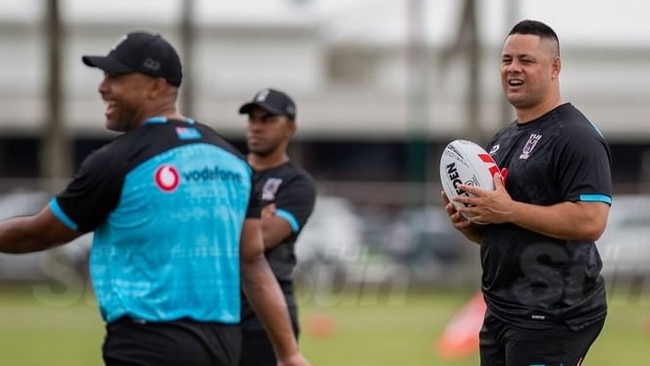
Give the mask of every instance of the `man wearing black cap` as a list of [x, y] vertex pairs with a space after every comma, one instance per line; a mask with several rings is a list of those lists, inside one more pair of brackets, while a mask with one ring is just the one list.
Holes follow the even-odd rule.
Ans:
[[260, 203], [252, 197], [253, 173], [244, 156], [210, 128], [180, 114], [175, 105], [182, 78], [181, 62], [174, 48], [160, 36], [142, 32], [128, 33], [106, 56], [83, 56], [83, 63], [105, 71], [98, 90], [106, 106], [106, 128], [124, 133], [85, 160], [71, 183], [37, 215], [10, 219], [0, 223], [0, 251], [10, 253], [34, 252], [66, 243], [87, 232], [95, 232], [90, 257], [90, 269], [93, 287], [107, 331], [103, 349], [105, 365], [207, 365], [237, 366], [240, 350], [240, 284], [269, 331], [281, 365], [309, 365], [299, 352], [282, 294], [265, 259], [260, 224]]
[[[287, 147], [296, 130], [296, 108], [294, 102], [286, 93], [273, 89], [262, 89], [256, 93], [252, 101], [245, 104], [240, 108], [239, 113], [248, 115], [248, 124], [246, 136], [248, 151], [248, 161], [254, 170], [254, 198], [260, 200], [263, 207], [261, 223], [266, 257], [284, 294], [297, 340], [299, 332], [297, 305], [293, 285], [293, 271], [296, 264], [294, 249], [298, 236], [311, 214], [315, 203], [316, 191], [314, 182], [310, 175], [292, 163], [287, 154]], [[277, 363], [271, 343], [260, 322], [251, 308], [246, 296], [242, 296], [242, 353], [240, 366], [273, 366]]]

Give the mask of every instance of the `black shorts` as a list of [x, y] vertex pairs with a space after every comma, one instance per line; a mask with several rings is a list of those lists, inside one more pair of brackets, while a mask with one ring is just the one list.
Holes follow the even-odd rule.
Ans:
[[106, 325], [106, 336], [103, 347], [103, 357], [106, 366], [185, 366], [189, 365], [202, 366], [237, 366], [240, 352], [241, 333], [238, 325], [230, 325], [212, 322], [198, 322], [191, 320], [182, 320], [167, 322], [142, 322], [127, 318], [122, 318]]
[[242, 331], [241, 357], [240, 359], [239, 366], [276, 366], [277, 362], [275, 354], [271, 343], [265, 331], [263, 330], [253, 330], [251, 331]]
[[[239, 366], [277, 366], [277, 361], [272, 344], [265, 330], [261, 329], [242, 329], [241, 357], [240, 359]], [[294, 334], [297, 340], [299, 331], [296, 323], [293, 322]]]
[[563, 324], [558, 324], [548, 329], [535, 329], [519, 328], [506, 323], [496, 318], [487, 312], [480, 334], [480, 357], [482, 366], [525, 366], [534, 365], [557, 366], [580, 366], [590, 347], [602, 330], [604, 323], [604, 319], [579, 330], [573, 331]]

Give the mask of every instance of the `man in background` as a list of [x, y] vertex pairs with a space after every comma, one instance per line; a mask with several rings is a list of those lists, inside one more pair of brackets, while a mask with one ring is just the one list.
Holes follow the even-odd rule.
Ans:
[[[314, 181], [308, 173], [294, 165], [288, 157], [287, 150], [290, 140], [296, 130], [296, 109], [294, 101], [284, 92], [273, 89], [262, 89], [255, 94], [253, 100], [241, 106], [239, 113], [248, 115], [248, 124], [246, 132], [246, 140], [248, 151], [247, 160], [254, 170], [254, 198], [260, 200], [262, 208], [261, 224], [266, 257], [284, 294], [296, 339], [299, 334], [298, 310], [294, 291], [293, 272], [296, 265], [295, 247], [299, 234], [311, 215], [315, 204], [316, 192]], [[245, 294], [242, 298], [242, 354], [240, 366], [275, 366], [277, 361], [269, 338], [258, 318], [253, 311]]]

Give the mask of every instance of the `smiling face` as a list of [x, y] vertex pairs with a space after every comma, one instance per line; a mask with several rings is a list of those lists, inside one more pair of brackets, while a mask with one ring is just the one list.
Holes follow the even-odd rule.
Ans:
[[501, 64], [501, 77], [503, 90], [510, 103], [519, 111], [543, 109], [559, 101], [559, 83], [558, 79], [561, 67], [559, 55], [559, 47], [555, 41], [535, 35], [523, 34], [511, 34], [506, 40], [502, 49]]
[[145, 107], [147, 103], [148, 96], [154, 86], [155, 79], [145, 75], [137, 73], [131, 73], [118, 75], [105, 74], [104, 78], [99, 87], [99, 92], [106, 105], [105, 112], [107, 130], [122, 132], [127, 131], [139, 125], [146, 117]]

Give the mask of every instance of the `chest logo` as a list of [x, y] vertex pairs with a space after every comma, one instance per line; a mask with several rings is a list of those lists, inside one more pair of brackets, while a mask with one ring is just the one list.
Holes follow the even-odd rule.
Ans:
[[159, 189], [165, 192], [171, 192], [175, 190], [178, 186], [180, 182], [180, 176], [176, 168], [170, 165], [162, 165], [155, 170], [154, 177], [155, 183]]
[[268, 178], [265, 182], [262, 189], [262, 200], [269, 201], [273, 201], [281, 184], [283, 180], [280, 178]]
[[542, 135], [540, 134], [531, 134], [523, 149], [522, 153], [519, 157], [519, 159], [528, 159], [540, 139], [541, 139]]
[[499, 144], [496, 144], [490, 148], [489, 153], [491, 155], [495, 154], [498, 150], [499, 150], [500, 146]]

